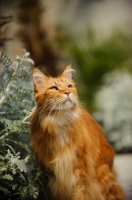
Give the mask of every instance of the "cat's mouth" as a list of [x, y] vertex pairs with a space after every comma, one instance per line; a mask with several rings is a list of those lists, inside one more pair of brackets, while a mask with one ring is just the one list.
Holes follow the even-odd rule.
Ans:
[[63, 105], [64, 104], [68, 102], [73, 104], [73, 102], [69, 97], [63, 101]]
[[58, 103], [60, 104], [55, 105], [57, 106], [52, 109], [53, 110], [60, 110], [58, 111], [63, 110], [68, 110], [72, 108], [74, 104], [74, 101], [68, 97], [69, 98], [63, 99], [63, 100]]
[[67, 99], [62, 103], [70, 102], [72, 103], [72, 102], [69, 98]]

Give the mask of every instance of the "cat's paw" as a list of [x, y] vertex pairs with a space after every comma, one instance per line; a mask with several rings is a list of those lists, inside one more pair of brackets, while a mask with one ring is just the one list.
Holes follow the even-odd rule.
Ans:
[[118, 184], [114, 184], [111, 188], [108, 195], [107, 200], [126, 200], [125, 194], [124, 193], [122, 189]]

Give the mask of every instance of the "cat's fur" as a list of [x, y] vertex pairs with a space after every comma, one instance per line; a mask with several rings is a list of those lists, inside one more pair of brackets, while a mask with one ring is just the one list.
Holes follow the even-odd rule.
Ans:
[[55, 177], [51, 177], [49, 181], [49, 186], [55, 200], [124, 200], [125, 198], [122, 189], [116, 181], [115, 174], [112, 169], [114, 154], [112, 147], [108, 144], [101, 128], [89, 114], [86, 110], [79, 105], [77, 91], [74, 83], [72, 79], [72, 73], [74, 70], [69, 66], [67, 66], [63, 73], [57, 78], [48, 77], [38, 70], [34, 68], [33, 73], [33, 79], [35, 87], [35, 97], [37, 104], [36, 110], [33, 113], [31, 119], [31, 138], [33, 149], [33, 151], [40, 166], [48, 168], [53, 171]]

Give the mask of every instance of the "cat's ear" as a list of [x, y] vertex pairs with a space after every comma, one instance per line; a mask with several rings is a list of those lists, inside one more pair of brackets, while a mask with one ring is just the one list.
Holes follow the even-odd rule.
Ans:
[[65, 69], [63, 72], [61, 76], [63, 76], [70, 80], [72, 80], [73, 73], [74, 75], [76, 71], [75, 70], [71, 68], [71, 64], [69, 64]]
[[46, 83], [45, 83], [47, 79], [47, 78], [39, 69], [35, 68], [32, 69], [33, 73], [33, 76], [32, 74], [33, 79], [35, 92], [39, 92], [44, 89]]

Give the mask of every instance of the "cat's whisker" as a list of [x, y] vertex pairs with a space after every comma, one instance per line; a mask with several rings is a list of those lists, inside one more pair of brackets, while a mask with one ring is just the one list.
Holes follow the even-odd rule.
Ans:
[[[78, 103], [77, 101], [76, 106], [80, 108], [84, 111], [86, 111], [84, 107], [82, 107], [82, 106], [79, 101]], [[86, 114], [89, 116], [91, 115], [87, 112]]]
[[42, 110], [40, 114], [40, 118], [43, 114], [44, 113], [49, 109], [50, 109], [50, 108], [52, 105], [53, 104], [49, 102], [46, 106], [43, 107], [42, 105]]
[[55, 115], [57, 112], [58, 118], [60, 113], [60, 109], [61, 101], [62, 101], [61, 98], [59, 98], [56, 103], [58, 108], [59, 109], [56, 109]]
[[50, 115], [54, 109], [55, 111], [55, 115], [58, 110], [54, 108], [56, 108], [58, 105], [59, 107], [59, 105], [61, 101], [61, 99], [58, 99], [56, 102], [54, 99], [50, 99], [49, 103], [47, 104], [45, 104], [47, 105], [43, 107], [42, 105], [42, 110], [40, 114], [40, 117], [49, 110], [48, 115], [49, 117]]
[[57, 104], [58, 108], [55, 113], [55, 116], [57, 113], [58, 119], [58, 120], [61, 119], [61, 115], [62, 105], [62, 98], [60, 98], [57, 100]]
[[[51, 102], [47, 102], [49, 103], [45, 105], [47, 106], [44, 106], [39, 116], [39, 120], [41, 120], [41, 118], [43, 115], [44, 114], [49, 110], [48, 117], [54, 109], [56, 105], [54, 105], [54, 102], [50, 101]], [[52, 100], [52, 99], [51, 98], [51, 100]]]
[[55, 104], [49, 112], [47, 117], [49, 117], [52, 112], [56, 106]]
[[55, 107], [59, 106], [61, 101], [61, 99], [57, 99], [57, 101], [52, 102], [52, 104], [53, 102], [52, 107], [49, 113], [48, 112], [48, 116], [53, 112], [51, 111], [55, 110], [55, 114], [54, 112], [55, 115], [58, 110], [59, 109], [55, 109]]
[[61, 117], [62, 103], [63, 102], [60, 102], [59, 106], [58, 117]]

